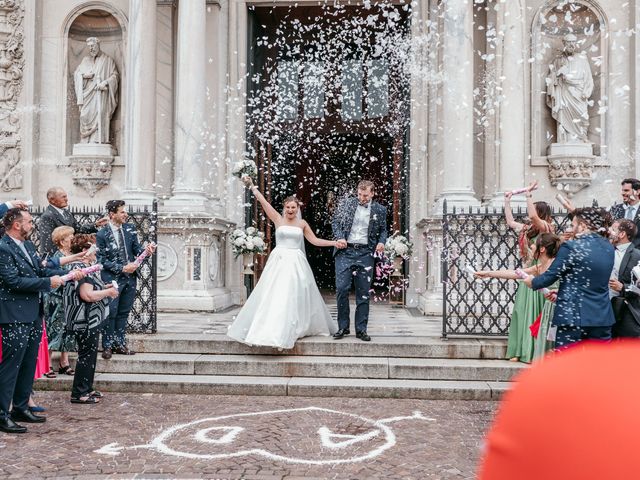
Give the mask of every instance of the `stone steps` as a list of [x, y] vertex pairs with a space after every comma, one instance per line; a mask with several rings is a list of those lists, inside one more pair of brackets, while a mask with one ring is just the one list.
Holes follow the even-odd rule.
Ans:
[[[507, 388], [511, 379], [524, 366], [504, 360], [507, 342], [491, 339], [443, 339], [433, 336], [403, 336], [399, 335], [377, 336], [370, 342], [362, 342], [352, 335], [338, 341], [328, 337], [310, 337], [299, 340], [293, 349], [283, 350], [265, 347], [253, 347], [236, 342], [219, 333], [162, 333], [153, 335], [129, 335], [129, 347], [139, 352], [133, 356], [114, 355], [109, 361], [98, 358], [95, 388], [117, 392], [226, 394], [251, 395], [327, 396], [433, 399], [497, 399]], [[72, 377], [61, 376], [56, 379], [41, 379], [36, 382], [36, 388], [70, 390]]]
[[[347, 378], [282, 377], [195, 375], [126, 374], [98, 373], [95, 379], [95, 387], [106, 392], [206, 394], [219, 395], [259, 395], [323, 397], [379, 398], [431, 399], [438, 400], [497, 400], [508, 388], [509, 382], [426, 380], [371, 379]], [[72, 377], [53, 379], [41, 379], [36, 381], [36, 388], [42, 390], [71, 390]]]
[[347, 378], [375, 379], [458, 380], [491, 381], [508, 381], [522, 369], [521, 365], [503, 360], [453, 359], [431, 359], [371, 357], [293, 356], [255, 355], [215, 355], [139, 353], [134, 356], [115, 355], [109, 360], [99, 359], [96, 370], [101, 373], [156, 374], [235, 376]]
[[217, 334], [206, 335], [195, 333], [191, 334], [162, 333], [151, 335], [129, 335], [128, 340], [129, 346], [137, 352], [154, 353], [187, 353], [236, 355], [240, 354], [322, 356], [353, 357], [378, 357], [484, 359], [504, 359], [506, 354], [506, 344], [505, 340], [483, 339], [450, 339], [444, 340], [438, 337], [376, 336], [371, 342], [364, 342], [351, 335], [340, 340], [334, 340], [328, 337], [309, 337], [298, 340], [292, 350], [281, 350], [269, 347], [252, 347], [232, 340], [225, 335]]

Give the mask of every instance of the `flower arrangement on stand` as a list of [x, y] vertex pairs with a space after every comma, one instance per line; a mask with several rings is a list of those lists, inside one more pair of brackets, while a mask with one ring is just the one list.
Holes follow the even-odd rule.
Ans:
[[258, 171], [256, 163], [252, 160], [248, 158], [244, 158], [244, 159], [237, 162], [233, 165], [232, 171], [232, 175], [241, 178], [245, 176], [249, 176], [251, 178], [255, 181], [256, 180]]
[[254, 274], [252, 269], [254, 256], [264, 254], [266, 246], [263, 237], [263, 233], [259, 231], [254, 227], [249, 227], [245, 229], [235, 229], [231, 234], [232, 252], [236, 258], [242, 254], [244, 268], [243, 273], [247, 275]]

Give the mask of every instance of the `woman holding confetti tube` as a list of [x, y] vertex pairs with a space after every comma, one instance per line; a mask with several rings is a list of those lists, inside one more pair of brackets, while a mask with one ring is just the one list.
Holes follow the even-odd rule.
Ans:
[[[544, 295], [540, 292], [532, 291], [522, 284], [517, 288], [509, 329], [507, 352], [507, 358], [513, 361], [531, 362], [534, 351], [534, 343], [530, 328], [544, 307]], [[527, 221], [523, 223], [515, 221], [512, 212], [510, 202], [513, 192], [505, 192], [505, 217], [508, 226], [517, 232], [520, 257], [524, 268], [535, 266], [538, 262], [534, 257], [534, 251], [533, 247], [539, 234], [544, 233], [553, 233], [555, 229], [552, 224], [551, 209], [546, 202], [533, 202], [531, 192], [537, 188], [537, 182], [532, 182], [525, 193], [527, 200]]]

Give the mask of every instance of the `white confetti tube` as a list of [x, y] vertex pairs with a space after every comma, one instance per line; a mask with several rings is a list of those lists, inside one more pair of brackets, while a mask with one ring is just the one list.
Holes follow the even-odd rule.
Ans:
[[558, 193], [555, 196], [556, 199], [564, 208], [569, 209], [569, 205], [568, 201], [562, 194]]
[[[79, 270], [86, 275], [96, 272], [102, 271], [103, 267], [101, 264], [97, 264], [87, 267], [82, 268]], [[66, 274], [61, 277], [65, 282], [72, 280], [73, 280], [74, 276], [74, 272], [73, 271]]]
[[117, 280], [112, 280], [112, 282], [111, 282], [115, 290], [119, 290], [119, 287], [117, 282], [115, 281]]
[[464, 269], [466, 272], [473, 276], [476, 274], [476, 270], [468, 264], [465, 264]]
[[[520, 269], [515, 269], [515, 273], [520, 279], [524, 280], [530, 277], [527, 273]], [[545, 296], [550, 294], [551, 293], [549, 289], [545, 287], [539, 290], [545, 295]]]

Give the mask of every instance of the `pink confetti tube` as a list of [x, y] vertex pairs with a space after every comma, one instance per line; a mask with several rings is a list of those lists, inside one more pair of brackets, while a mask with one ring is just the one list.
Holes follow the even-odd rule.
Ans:
[[[148, 253], [146, 249], [132, 262], [138, 267], [141, 265], [144, 260], [148, 255]], [[151, 245], [155, 245], [156, 244], [152, 242]]]
[[[516, 195], [528, 192], [529, 191], [530, 191], [530, 187], [525, 187], [517, 189], [511, 191], [510, 193], [513, 195]], [[532, 189], [531, 190], [532, 191], [537, 189], [537, 186]]]
[[[80, 269], [85, 275], [91, 274], [92, 273], [101, 271], [104, 267], [100, 264], [96, 264], [91, 266]], [[65, 282], [72, 280], [74, 276], [73, 272], [71, 272], [61, 277]]]

